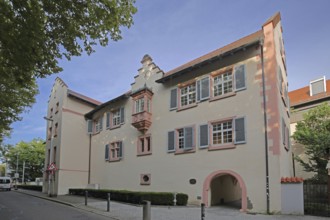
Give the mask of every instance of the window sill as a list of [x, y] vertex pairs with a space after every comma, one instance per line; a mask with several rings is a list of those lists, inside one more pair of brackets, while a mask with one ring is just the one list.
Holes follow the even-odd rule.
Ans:
[[178, 155], [191, 153], [195, 153], [196, 151], [194, 147], [193, 149], [189, 150], [178, 150], [174, 152], [174, 155]]
[[111, 159], [107, 161], [111, 163], [112, 162], [117, 162], [121, 160], [121, 158], [117, 158], [115, 159]]
[[113, 127], [109, 127], [106, 129], [111, 130], [116, 129], [121, 127], [121, 123], [120, 125], [112, 126]]
[[231, 97], [236, 95], [236, 93], [234, 92], [230, 92], [232, 93], [228, 93], [224, 95], [212, 97], [209, 99], [210, 102], [215, 101], [226, 98]]
[[231, 149], [235, 148], [235, 144], [231, 143], [230, 144], [218, 145], [213, 146], [209, 146], [208, 149], [210, 151], [218, 150]]
[[192, 104], [188, 105], [182, 107], [182, 106], [177, 109], [178, 112], [184, 110], [196, 107], [197, 105], [197, 103]]
[[151, 152], [145, 152], [143, 153], [138, 153], [137, 156], [144, 156], [151, 155], [153, 153]]

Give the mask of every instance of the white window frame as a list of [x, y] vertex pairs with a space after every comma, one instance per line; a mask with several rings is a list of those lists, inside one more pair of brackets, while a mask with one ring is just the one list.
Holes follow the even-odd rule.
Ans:
[[111, 121], [112, 119], [112, 126], [119, 126], [121, 123], [121, 117], [120, 108], [117, 109], [111, 112], [112, 116]]
[[120, 142], [122, 143], [122, 141], [116, 141], [117, 142], [111, 142], [109, 145], [109, 161], [117, 161], [121, 159], [123, 157], [119, 155], [120, 149], [120, 145], [119, 147]]
[[[195, 82], [180, 88], [180, 106], [183, 107], [191, 105], [196, 103], [197, 99], [197, 95], [196, 88], [197, 90], [196, 82]], [[187, 100], [185, 101], [187, 102], [183, 102], [183, 99]]]
[[145, 105], [144, 101], [145, 103], [144, 97], [142, 97], [136, 100], [135, 101], [135, 113], [140, 113], [144, 111], [144, 103]]
[[[213, 83], [212, 89], [213, 91], [213, 97], [220, 97], [234, 92], [234, 83], [233, 70], [231, 70], [212, 77]], [[225, 89], [225, 84], [229, 84], [227, 83], [231, 83], [231, 90], [226, 92]], [[218, 87], [221, 86], [221, 93], [219, 94], [214, 94], [219, 90]], [[230, 77], [230, 79], [225, 79], [224, 80], [225, 76]], [[216, 81], [219, 77], [219, 79], [216, 83]]]
[[[223, 121], [220, 121], [212, 123], [211, 124], [211, 140], [212, 146], [215, 146], [229, 144], [233, 144], [234, 142], [234, 133], [233, 120], [227, 120]], [[214, 134], [220, 134], [221, 136], [221, 143], [215, 143], [214, 138]], [[230, 131], [231, 137], [231, 141], [224, 142], [225, 133], [229, 133]], [[229, 128], [224, 128], [224, 124], [226, 123], [230, 123], [231, 125], [231, 127]], [[214, 131], [214, 126], [219, 125], [220, 123], [220, 130]], [[228, 137], [227, 138], [228, 140]]]

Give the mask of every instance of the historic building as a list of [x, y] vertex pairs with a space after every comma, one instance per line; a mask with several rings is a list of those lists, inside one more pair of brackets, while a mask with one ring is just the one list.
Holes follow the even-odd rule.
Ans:
[[[55, 84], [50, 99], [48, 117], [52, 116], [51, 108], [55, 108], [57, 100], [52, 97], [61, 89], [61, 94], [55, 96], [72, 102], [72, 109], [60, 101], [59, 119], [62, 123], [57, 132], [65, 133], [65, 138], [54, 139], [53, 145], [59, 150], [56, 161], [57, 167], [55, 184], [58, 194], [67, 193], [70, 187], [74, 188], [94, 184], [101, 188], [120, 189], [139, 191], [160, 191], [185, 193], [189, 195], [189, 204], [197, 204], [204, 203], [209, 206], [227, 203], [239, 204], [240, 210], [267, 211], [281, 211], [281, 177], [293, 176], [292, 156], [289, 138], [290, 119], [286, 65], [280, 17], [279, 12], [262, 25], [260, 30], [167, 72], [163, 72], [153, 61], [149, 55], [145, 55], [141, 61], [142, 65], [134, 79], [129, 91], [102, 104], [68, 90], [58, 78]], [[55, 130], [54, 123], [47, 126]], [[77, 121], [72, 121], [68, 117], [75, 117]], [[47, 147], [51, 145], [48, 140]]]

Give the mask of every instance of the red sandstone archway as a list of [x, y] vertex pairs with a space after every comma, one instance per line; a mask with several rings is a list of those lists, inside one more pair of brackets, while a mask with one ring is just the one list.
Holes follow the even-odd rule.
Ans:
[[242, 195], [241, 196], [242, 202], [240, 211], [246, 212], [247, 210], [247, 193], [246, 186], [241, 176], [235, 172], [228, 170], [221, 170], [213, 172], [207, 176], [204, 182], [203, 187], [203, 196], [202, 200], [206, 207], [210, 206], [209, 205], [209, 195], [210, 187], [212, 180], [220, 176], [225, 175], [230, 175], [236, 178], [241, 188]]

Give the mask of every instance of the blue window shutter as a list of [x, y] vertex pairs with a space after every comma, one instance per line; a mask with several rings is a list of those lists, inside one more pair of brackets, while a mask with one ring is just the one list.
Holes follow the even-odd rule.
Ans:
[[106, 115], [106, 128], [110, 128], [110, 112], [107, 112]]
[[200, 148], [207, 147], [208, 147], [209, 143], [208, 124], [204, 124], [206, 125], [200, 125], [199, 128], [199, 146]]
[[235, 118], [235, 125], [234, 123], [235, 129], [235, 144], [239, 144], [247, 142], [246, 141], [246, 140], [245, 117]]
[[125, 115], [124, 107], [121, 107], [120, 110], [120, 123], [123, 124], [125, 120], [125, 117], [124, 119]]
[[196, 89], [197, 97], [197, 101], [200, 101], [201, 99], [201, 80], [199, 80], [196, 82], [197, 86], [197, 91]]
[[244, 64], [236, 67], [235, 68], [235, 79], [236, 91], [237, 91], [241, 90], [246, 89], [246, 73], [245, 66]]
[[98, 130], [102, 131], [103, 129], [103, 116], [101, 116], [99, 120], [100, 120], [100, 129]]
[[107, 145], [109, 144], [105, 145], [105, 160], [109, 160], [109, 145]]
[[87, 120], [87, 132], [88, 134], [92, 134], [93, 132], [93, 121], [91, 120]]
[[168, 152], [171, 152], [175, 151], [175, 132], [173, 131], [169, 131], [168, 134], [168, 149], [167, 147]]
[[200, 80], [201, 87], [200, 96], [200, 100], [204, 100], [209, 98], [210, 94], [210, 82], [209, 77], [206, 77]]
[[193, 127], [187, 127], [185, 128], [184, 129], [184, 150], [191, 150], [193, 147], [194, 143], [193, 139], [194, 141]]
[[177, 107], [177, 88], [171, 90], [170, 99], [170, 110], [176, 109]]
[[121, 140], [119, 143], [118, 141], [119, 153], [119, 158], [123, 158], [123, 144]]

